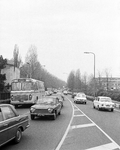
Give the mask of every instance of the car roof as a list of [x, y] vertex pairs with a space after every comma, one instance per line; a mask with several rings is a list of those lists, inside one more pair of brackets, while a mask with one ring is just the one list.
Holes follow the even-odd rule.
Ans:
[[99, 98], [109, 98], [111, 97], [103, 96], [96, 96]]

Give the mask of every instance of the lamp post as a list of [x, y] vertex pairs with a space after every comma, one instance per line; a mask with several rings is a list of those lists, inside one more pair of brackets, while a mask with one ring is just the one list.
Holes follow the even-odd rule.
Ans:
[[94, 99], [95, 97], [96, 93], [95, 95], [96, 91], [95, 78], [95, 53], [91, 52], [83, 52], [86, 54], [92, 54], [94, 57]]

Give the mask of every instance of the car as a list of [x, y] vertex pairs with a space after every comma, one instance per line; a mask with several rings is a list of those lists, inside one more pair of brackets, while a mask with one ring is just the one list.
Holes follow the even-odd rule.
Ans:
[[45, 116], [52, 117], [53, 120], [55, 120], [57, 116], [61, 114], [61, 103], [59, 101], [58, 97], [52, 96], [47, 96], [43, 97], [44, 98], [38, 100], [38, 101], [35, 105], [31, 106], [30, 111], [31, 120], [33, 120], [36, 118], [34, 117], [38, 117]]
[[60, 93], [56, 93], [58, 94], [52, 95], [58, 98], [61, 105], [61, 109], [63, 106], [64, 96]]
[[30, 126], [29, 119], [28, 115], [19, 115], [16, 110], [14, 106], [10, 104], [0, 104], [0, 147], [5, 144], [12, 140], [14, 140], [15, 143], [19, 143], [21, 140], [22, 136], [22, 132]]
[[69, 93], [65, 90], [64, 92], [63, 90], [63, 94], [66, 95]]
[[73, 99], [77, 94], [77, 92], [73, 92], [71, 96]]
[[99, 96], [96, 98], [95, 99], [93, 102], [93, 108], [97, 108], [99, 110], [104, 109], [105, 110], [109, 110], [113, 112], [114, 110], [114, 103], [113, 103], [111, 98], [109, 97], [103, 96]]
[[87, 103], [87, 99], [85, 93], [77, 93], [77, 94], [74, 98], [74, 103], [82, 103], [86, 104]]

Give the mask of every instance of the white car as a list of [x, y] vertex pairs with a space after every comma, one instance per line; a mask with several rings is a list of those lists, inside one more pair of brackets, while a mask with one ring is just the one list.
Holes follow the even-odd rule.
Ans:
[[63, 94], [66, 95], [69, 93], [67, 91], [63, 91]]
[[86, 104], [87, 103], [87, 99], [85, 94], [83, 93], [77, 93], [75, 97], [74, 98], [74, 103], [82, 103]]
[[112, 111], [114, 110], [114, 103], [113, 103], [111, 98], [109, 97], [102, 96], [98, 96], [93, 102], [93, 108], [97, 108], [98, 110], [103, 109], [109, 110]]

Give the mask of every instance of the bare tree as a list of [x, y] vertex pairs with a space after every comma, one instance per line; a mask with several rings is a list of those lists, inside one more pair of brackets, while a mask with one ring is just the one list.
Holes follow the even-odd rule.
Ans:
[[15, 71], [15, 67], [19, 68], [22, 62], [21, 56], [19, 54], [19, 46], [18, 48], [17, 44], [15, 44], [13, 54], [14, 68]]
[[37, 55], [38, 57], [37, 53], [37, 49], [36, 46], [32, 45], [31, 45], [26, 55], [25, 62], [27, 65], [28, 63], [28, 68], [30, 77], [34, 78], [36, 71], [38, 68], [37, 68], [39, 64], [38, 65]]

